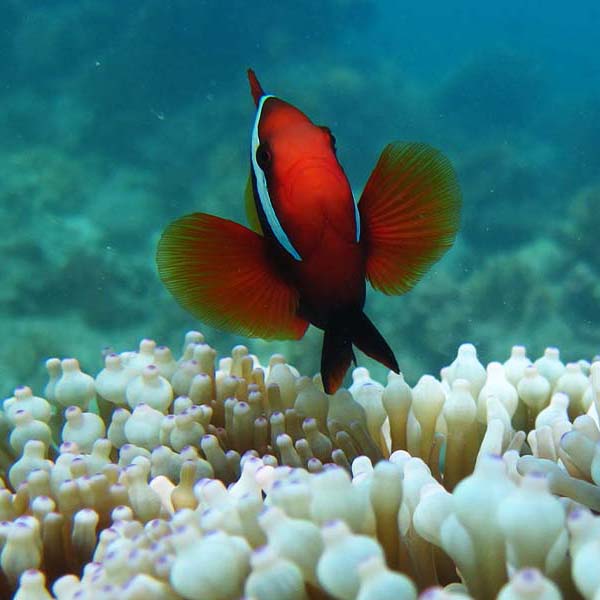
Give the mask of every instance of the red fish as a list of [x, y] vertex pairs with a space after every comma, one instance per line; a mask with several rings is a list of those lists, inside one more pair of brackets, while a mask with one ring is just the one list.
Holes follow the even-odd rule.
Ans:
[[353, 358], [353, 345], [395, 372], [400, 371], [392, 349], [363, 311], [367, 279], [374, 288], [390, 295], [408, 292], [429, 267], [452, 245], [458, 228], [461, 199], [457, 179], [448, 160], [440, 152], [424, 144], [396, 142], [385, 147], [357, 203], [336, 154], [335, 139], [327, 127], [318, 126], [292, 104], [264, 92], [252, 69], [247, 76], [257, 111], [252, 133], [250, 176], [246, 192], [246, 209], [251, 229], [222, 218], [199, 212], [175, 220], [163, 233], [157, 251], [158, 271], [163, 282], [181, 305], [207, 324], [242, 335], [273, 339], [301, 339], [310, 322], [324, 331], [321, 371], [325, 392], [332, 393], [338, 389]]

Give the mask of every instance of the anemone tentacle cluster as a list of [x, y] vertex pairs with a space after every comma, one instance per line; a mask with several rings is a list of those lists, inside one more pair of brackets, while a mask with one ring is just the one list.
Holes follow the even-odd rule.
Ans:
[[145, 339], [137, 351], [105, 356], [105, 368], [94, 378], [82, 372], [76, 359], [47, 360], [49, 379], [42, 398], [24, 386], [4, 401], [0, 424], [0, 597], [27, 600], [145, 599], [228, 600], [362, 600], [460, 598], [600, 598], [600, 428], [600, 361], [563, 364], [555, 347], [532, 363], [521, 346], [514, 347], [508, 361], [481, 366], [472, 344], [461, 345], [455, 360], [441, 371], [440, 379], [425, 374], [412, 389], [400, 375], [390, 373], [385, 386], [373, 380], [365, 368], [354, 369], [352, 387], [327, 397], [318, 378], [303, 377], [278, 354], [264, 368], [242, 345], [220, 360], [198, 331], [187, 333], [181, 358]]

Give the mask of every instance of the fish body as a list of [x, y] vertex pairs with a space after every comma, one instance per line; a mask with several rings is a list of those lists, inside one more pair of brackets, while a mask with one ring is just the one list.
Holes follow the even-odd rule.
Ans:
[[363, 311], [367, 281], [385, 293], [403, 293], [415, 284], [426, 268], [452, 244], [459, 222], [460, 192], [453, 170], [442, 154], [423, 144], [398, 143], [387, 145], [357, 204], [336, 153], [335, 140], [328, 127], [315, 125], [303, 112], [284, 100], [265, 93], [252, 70], [247, 74], [257, 110], [251, 138], [250, 177], [246, 192], [246, 209], [252, 231], [235, 223], [199, 212], [179, 219], [164, 231], [157, 253], [159, 273], [166, 286], [183, 306], [213, 326], [257, 337], [300, 339], [310, 323], [324, 330], [321, 370], [325, 391], [332, 393], [339, 387], [353, 358], [353, 345], [397, 373], [399, 369], [393, 351]]
[[264, 235], [281, 273], [298, 290], [300, 299], [299, 314], [323, 330], [334, 313], [346, 307], [362, 308], [365, 296], [365, 260], [359, 241], [360, 224], [351, 188], [335, 153], [335, 141], [328, 129], [314, 125], [306, 115], [288, 103], [272, 96], [266, 97], [260, 88], [252, 144], [262, 160], [251, 160], [252, 200]]

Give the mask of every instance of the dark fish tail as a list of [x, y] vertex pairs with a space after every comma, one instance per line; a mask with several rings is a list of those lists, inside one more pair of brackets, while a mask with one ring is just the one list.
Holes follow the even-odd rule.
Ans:
[[356, 362], [352, 347], [354, 343], [363, 353], [376, 360], [394, 372], [399, 372], [399, 368], [393, 352], [386, 341], [367, 316], [361, 311], [352, 311], [352, 312], [332, 320], [325, 329], [321, 361], [321, 372], [326, 393], [334, 393], [341, 385], [345, 375], [352, 361]]
[[332, 395], [341, 385], [351, 362], [355, 360], [352, 345], [351, 339], [344, 327], [333, 325], [325, 329], [324, 334], [321, 361], [321, 373], [325, 392]]
[[384, 365], [391, 370], [397, 373], [399, 372], [399, 367], [394, 354], [392, 350], [384, 338], [364, 312], [361, 312], [352, 323], [352, 341], [363, 353]]

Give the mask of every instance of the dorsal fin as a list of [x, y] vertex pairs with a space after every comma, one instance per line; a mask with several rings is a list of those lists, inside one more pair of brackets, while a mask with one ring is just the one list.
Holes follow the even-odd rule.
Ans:
[[245, 206], [246, 214], [250, 228], [257, 233], [262, 236], [263, 232], [257, 212], [256, 204], [254, 196], [252, 181], [252, 175], [250, 174], [248, 178], [245, 190]]
[[258, 106], [259, 101], [262, 96], [265, 95], [264, 91], [254, 71], [250, 67], [247, 72], [251, 92], [256, 106]]

